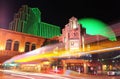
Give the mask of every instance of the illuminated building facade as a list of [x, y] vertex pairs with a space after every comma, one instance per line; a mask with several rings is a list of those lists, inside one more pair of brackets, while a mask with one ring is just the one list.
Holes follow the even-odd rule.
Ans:
[[65, 44], [65, 48], [68, 50], [69, 49], [75, 49], [73, 48], [77, 49], [81, 49], [79, 48], [83, 49], [87, 48], [89, 51], [91, 46], [95, 46], [96, 47], [101, 45], [102, 46], [107, 48], [108, 47], [112, 47], [110, 44], [112, 43], [110, 42], [115, 43], [113, 45], [119, 46], [119, 41], [116, 41], [119, 40], [120, 34], [120, 26], [119, 28], [120, 23], [117, 23], [110, 26], [113, 32], [115, 33], [116, 37], [116, 39], [118, 40], [114, 41], [114, 42], [108, 39], [108, 38], [101, 35], [90, 35], [86, 34], [86, 29], [85, 29], [79, 24], [78, 23], [77, 18], [73, 17], [69, 19], [69, 23], [64, 26], [66, 27], [62, 29], [62, 34], [59, 38], [59, 41], [63, 42]]
[[19, 9], [18, 13], [16, 13], [12, 22], [10, 22], [9, 27], [10, 30], [0, 29], [0, 37], [3, 37], [1, 38], [0, 38], [1, 42], [0, 40], [0, 52], [3, 52], [0, 55], [0, 56], [2, 60], [0, 60], [0, 64], [1, 63], [10, 58], [16, 55], [33, 50], [37, 48], [39, 48], [44, 45], [47, 45], [43, 43], [50, 42], [50, 40], [53, 40], [54, 43], [54, 39], [57, 40], [59, 39], [53, 38], [51, 37], [58, 37], [60, 34], [60, 28], [61, 27], [57, 26], [43, 22], [41, 20], [41, 13], [38, 8], [31, 8], [26, 5], [24, 5]]
[[66, 28], [62, 29], [62, 37], [61, 35], [62, 40], [61, 40], [64, 44], [65, 42], [65, 48], [66, 50], [71, 49], [79, 49], [81, 46], [81, 36], [80, 31], [81, 33], [81, 27], [77, 22], [77, 18], [73, 17], [69, 19], [69, 23], [65, 25], [65, 27]]
[[85, 29], [82, 28], [82, 27], [78, 22], [77, 18], [73, 17], [69, 19], [69, 23], [65, 25], [65, 27], [66, 28], [62, 29], [62, 34], [60, 38], [60, 42], [61, 41], [65, 44], [65, 48], [66, 50], [79, 49], [82, 47], [84, 47], [84, 40], [83, 36], [85, 35]]
[[[64, 66], [65, 70], [68, 69], [76, 71], [78, 71], [79, 67], [80, 68], [84, 70], [82, 72], [86, 73], [93, 72], [92, 70], [91, 72], [91, 68], [93, 68], [100, 72], [101, 72], [102, 68], [102, 64], [98, 61], [97, 60], [97, 59], [101, 59], [104, 58], [108, 59], [108, 57], [107, 56], [111, 57], [109, 56], [111, 55], [104, 56], [104, 55], [99, 53], [99, 54], [92, 55], [90, 56], [95, 56], [97, 57], [92, 57], [89, 59], [89, 57], [85, 56], [87, 57], [78, 57], [80, 53], [82, 54], [82, 51], [85, 55], [86, 52], [84, 51], [88, 51], [89, 52], [95, 50], [99, 50], [108, 48], [110, 50], [109, 48], [119, 47], [120, 45], [120, 30], [119, 23], [116, 25], [119, 27], [115, 28], [115, 26], [113, 26], [111, 27], [115, 34], [117, 38], [117, 41], [113, 41], [107, 40], [109, 39], [100, 35], [88, 35], [84, 32], [86, 32], [86, 30], [82, 28], [83, 27], [76, 22], [78, 22], [76, 18], [74, 17], [73, 17], [69, 19], [69, 23], [67, 25], [66, 24], [64, 29], [62, 29], [62, 36], [58, 39], [63, 42], [65, 46], [65, 50], [66, 49], [70, 52], [69, 50], [74, 49], [78, 49], [83, 50], [78, 54], [73, 56], [75, 57], [73, 59], [72, 58], [71, 56], [71, 60], [68, 54], [68, 59], [64, 60], [62, 60], [63, 62], [66, 66]], [[112, 57], [119, 55], [119, 52], [118, 52], [111, 56], [114, 56]], [[90, 61], [88, 60], [92, 60], [92, 59], [96, 61]], [[101, 52], [106, 52], [105, 50]], [[109, 52], [113, 51], [112, 52], [115, 50], [112, 50], [110, 51]], [[104, 57], [100, 57], [103, 55]], [[75, 58], [77, 58], [79, 59], [76, 59], [74, 59]], [[96, 51], [94, 52], [99, 52], [97, 51]], [[119, 50], [118, 48], [117, 50]], [[93, 54], [92, 52], [91, 54]], [[88, 61], [86, 61], [87, 59]]]
[[[11, 31], [3, 29], [0, 29], [0, 37], [3, 37], [1, 38], [0, 39], [0, 50], [1, 52], [0, 57], [4, 60], [0, 60], [0, 62], [2, 62], [16, 55], [33, 50], [37, 48], [40, 48], [43, 43], [47, 41], [45, 41], [46, 39], [44, 38], [50, 38], [54, 37], [55, 38], [52, 39], [59, 40], [58, 38], [60, 38], [60, 42], [61, 40], [63, 44], [64, 43], [66, 51], [67, 50], [71, 50], [83, 48], [83, 49], [86, 48], [89, 50], [93, 50], [91, 48], [91, 46], [96, 46], [93, 48], [98, 47], [95, 45], [101, 45], [105, 48], [111, 47], [114, 46], [119, 46], [120, 42], [118, 41], [113, 43], [115, 44], [111, 46], [109, 43], [104, 42], [103, 41], [107, 39], [101, 36], [96, 35], [96, 36], [85, 35], [85, 31], [80, 24], [78, 24], [77, 18], [73, 17], [69, 19], [69, 23], [65, 25], [65, 27], [66, 28], [62, 29], [62, 36], [58, 37], [56, 37], [54, 36], [59, 36], [60, 34], [60, 27], [46, 23], [41, 21], [41, 13], [38, 8], [31, 8], [26, 5], [24, 5], [19, 9], [18, 13], [16, 13], [13, 20], [9, 25]], [[96, 64], [97, 63], [92, 64], [88, 61], [75, 59], [70, 59], [68, 56], [68, 59], [61, 59], [61, 61], [63, 64], [64, 71], [68, 69], [77, 71], [79, 68], [83, 71], [82, 72], [86, 73], [88, 72], [88, 68], [92, 66], [96, 67], [100, 67], [99, 70], [102, 70], [101, 65], [100, 63]], [[116, 28], [112, 30], [114, 30], [116, 34], [116, 35], [120, 36], [120, 29]], [[57, 54], [54, 49], [54, 52], [57, 56]], [[41, 61], [37, 60], [39, 61], [37, 62], [43, 62]], [[34, 58], [38, 57], [40, 56], [37, 56]], [[45, 67], [44, 64], [43, 67]], [[106, 41], [108, 42], [108, 40]], [[102, 40], [102, 44], [101, 42]], [[25, 61], [24, 59], [23, 61]], [[39, 66], [38, 68], [40, 68]]]
[[[82, 27], [78, 22], [77, 18], [73, 17], [72, 16], [69, 20], [69, 23], [65, 25], [65, 27], [66, 28], [62, 29], [62, 34], [60, 38], [60, 42], [61, 41], [64, 43], [65, 47], [65, 49], [69, 51], [69, 55], [70, 53], [70, 51], [74, 51], [84, 49], [85, 49], [85, 41], [84, 37], [86, 33], [86, 30], [83, 28]], [[68, 58], [64, 59], [66, 60], [62, 59], [61, 60], [62, 64], [63, 62], [63, 68], [64, 72], [67, 70], [71, 70], [79, 72], [78, 71], [80, 72], [78, 73], [88, 73], [88, 67], [89, 67], [91, 66], [91, 62], [84, 60], [84, 58], [80, 59], [81, 58], [77, 55], [72, 56], [75, 58], [71, 58], [73, 57], [68, 55]], [[101, 71], [101, 64], [99, 62], [95, 62], [98, 63], [93, 65], [92, 63], [92, 66], [96, 66], [100, 67], [99, 71], [100, 70]], [[77, 58], [79, 59], [74, 59]], [[81, 50], [83, 51], [85, 50]]]
[[[47, 46], [43, 47], [43, 49], [38, 50], [36, 55], [36, 50], [33, 51], [29, 53], [28, 51], [28, 55], [23, 54], [15, 59], [14, 60], [15, 56], [12, 61], [15, 60], [15, 62], [25, 62], [25, 58], [26, 59], [26, 64], [27, 62], [30, 63], [35, 63], [39, 64], [39, 66], [43, 65], [39, 63], [44, 63], [44, 61], [42, 61], [42, 58], [40, 60], [40, 57], [44, 57], [43, 59], [46, 58], [48, 58], [47, 62], [50, 62], [48, 66], [50, 67], [51, 65], [50, 63], [54, 61], [56, 61], [57, 64], [59, 62], [62, 63], [62, 65], [60, 63], [60, 66], [62, 66], [64, 72], [68, 69], [68, 70], [70, 69], [71, 70], [78, 71], [78, 69], [79, 69], [83, 70], [81, 72], [87, 73], [89, 72], [91, 67], [93, 67], [99, 71], [103, 70], [102, 69], [102, 64], [98, 61], [93, 61], [85, 60], [84, 58], [78, 59], [76, 58], [79, 56], [75, 56], [81, 53], [83, 52], [78, 52], [78, 54], [75, 54], [73, 59], [72, 57], [71, 57], [69, 49], [72, 50], [70, 49], [74, 50], [71, 48], [78, 49], [81, 47], [83, 48], [86, 47], [88, 48], [88, 52], [92, 50], [91, 48], [93, 48], [90, 46], [95, 46], [93, 50], [97, 50], [96, 49], [95, 47], [99, 47], [100, 46], [106, 48], [117, 46], [120, 46], [120, 42], [119, 40], [114, 42], [110, 43], [112, 41], [107, 40], [107, 38], [101, 37], [103, 36], [97, 36], [99, 35], [95, 36], [85, 35], [85, 31], [80, 30], [82, 29], [80, 25], [78, 24], [77, 23], [77, 19], [75, 17], [71, 17], [73, 18], [70, 18], [69, 22], [65, 27], [63, 30], [63, 33], [61, 37], [57, 37], [56, 37], [52, 39], [58, 40], [58, 38], [60, 38], [60, 42], [61, 41], [63, 42], [61, 47], [62, 47], [65, 45], [66, 50], [68, 50], [67, 56], [65, 56], [65, 59], [59, 58], [60, 51], [58, 49], [58, 48], [62, 49], [59, 46], [55, 45], [54, 46], [56, 47], [54, 47], [50, 45], [49, 44], [48, 49], [46, 48]], [[119, 29], [116, 30], [114, 29], [115, 32], [119, 39], [120, 33]], [[53, 64], [53, 67], [57, 68], [59, 67], [55, 64]], [[47, 53], [47, 52], [51, 50], [49, 49], [54, 50], [50, 53], [51, 52]], [[42, 42], [46, 40], [44, 40], [42, 41], [38, 41], [42, 43], [44, 43]], [[44, 64], [42, 67], [38, 67], [40, 68], [45, 67]], [[52, 59], [50, 60], [49, 61], [49, 56]], [[65, 53], [62, 53], [62, 57], [63, 55]], [[107, 43], [106, 44], [106, 39], [107, 41]], [[83, 45], [84, 43], [85, 45], [85, 46]], [[27, 68], [27, 66], [24, 67]], [[104, 48], [99, 48], [102, 49]], [[35, 56], [32, 55], [34, 54]], [[26, 58], [24, 57], [27, 56]], [[57, 61], [60, 60], [62, 61]], [[74, 26], [75, 24], [75, 28]], [[25, 46], [24, 48], [26, 48]], [[59, 52], [57, 52], [58, 50]], [[84, 51], [83, 53], [85, 53]], [[22, 58], [23, 56], [24, 58]], [[55, 56], [55, 60], [54, 58]], [[29, 58], [29, 62], [28, 60]], [[36, 67], [35, 65], [34, 67]], [[64, 42], [64, 45], [63, 44]]]
[[19, 32], [12, 31], [3, 29], [0, 29], [0, 38], [1, 36], [0, 41], [0, 54], [1, 52], [0, 57], [1, 58], [0, 63], [6, 60], [7, 59], [8, 59], [16, 55], [21, 54], [25, 52], [27, 52], [35, 49], [41, 47], [41, 46], [45, 40], [45, 38], [40, 37], [27, 34]]
[[12, 30], [19, 32], [21, 32], [34, 35], [36, 36], [40, 36], [46, 38], [51, 38], [55, 36], [59, 36], [60, 34], [60, 27], [55, 25], [49, 24], [41, 21], [41, 13], [39, 9], [37, 8], [31, 8], [26, 5], [24, 5], [19, 9], [18, 13], [16, 13], [13, 20], [9, 25], [9, 29]]

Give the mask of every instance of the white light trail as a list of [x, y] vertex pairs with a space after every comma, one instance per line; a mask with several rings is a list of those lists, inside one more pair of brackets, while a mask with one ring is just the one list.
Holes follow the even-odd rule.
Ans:
[[[44, 77], [42, 78], [47, 77], [55, 79], [57, 78], [58, 79], [70, 79], [72, 78], [68, 78], [61, 75], [55, 74], [50, 74], [36, 73], [31, 73], [18, 71], [6, 70], [0, 70], [1, 71], [5, 73], [12, 74], [10, 75], [22, 77], [30, 79], [36, 79], [32, 77], [29, 76]], [[53, 77], [53, 75], [54, 75], [54, 76]]]

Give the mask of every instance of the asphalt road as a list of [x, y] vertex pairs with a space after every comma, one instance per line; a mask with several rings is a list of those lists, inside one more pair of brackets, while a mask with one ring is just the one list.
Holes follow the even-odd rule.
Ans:
[[114, 76], [100, 75], [91, 75], [83, 74], [85, 75], [82, 74], [78, 76], [63, 75], [52, 74], [48, 74], [36, 73], [29, 73], [23, 72], [13, 71], [9, 71], [5, 70], [3, 71], [4, 70], [0, 71], [0, 79], [120, 79], [120, 76]]

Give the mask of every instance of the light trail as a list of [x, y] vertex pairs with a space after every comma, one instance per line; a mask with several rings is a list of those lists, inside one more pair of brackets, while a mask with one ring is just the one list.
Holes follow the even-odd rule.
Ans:
[[[45, 78], [43, 77], [47, 78], [48, 76], [48, 78], [57, 79], [55, 78], [60, 79], [70, 79], [72, 78], [63, 77], [62, 75], [54, 74], [46, 74], [38, 73], [34, 73], [22, 72], [18, 71], [6, 70], [0, 70], [1, 71], [5, 73], [10, 74], [13, 76], [17, 76], [26, 78], [31, 79], [36, 79], [30, 76], [38, 77], [42, 77]], [[54, 76], [53, 77], [53, 75], [54, 75]]]
[[107, 48], [98, 50], [88, 51], [86, 52], [78, 51], [74, 53], [70, 54], [71, 53], [67, 54], [69, 53], [62, 54], [61, 56], [58, 56], [62, 58], [65, 57], [69, 57], [76, 56], [74, 57], [78, 56], [89, 55], [95, 53], [102, 53], [106, 51], [107, 52], [108, 51], [120, 49], [120, 45], [119, 47]]
[[91, 51], [87, 52], [84, 53], [94, 53], [98, 52], [99, 53], [100, 52], [113, 50], [120, 49], [120, 46], [117, 47], [107, 48], [106, 49], [96, 50]]
[[[32, 55], [24, 57], [24, 53], [22, 56], [20, 54], [21, 58], [19, 58], [19, 56], [13, 58], [9, 60], [6, 61], [9, 62], [19, 62], [19, 63], [32, 61], [45, 58], [57, 58], [70, 57], [75, 56], [73, 57], [80, 56], [87, 54], [97, 53], [101, 53], [113, 50], [117, 50], [120, 49], [120, 46], [116, 47], [109, 48], [105, 48], [97, 50], [88, 51], [74, 50], [75, 51], [63, 50], [59, 49], [55, 52], [57, 53], [54, 53], [55, 45], [53, 47], [49, 46], [51, 47], [47, 46], [46, 51], [48, 51], [48, 48], [50, 52], [41, 53], [40, 50], [38, 50], [34, 52], [35, 51], [31, 52], [30, 53], [30, 54], [33, 53], [35, 54], [31, 56]], [[59, 44], [58, 44], [58, 45], [62, 46]]]
[[[31, 56], [33, 59], [33, 56], [35, 60], [37, 58], [34, 56], [40, 55], [44, 55], [44, 56], [48, 54], [48, 52], [55, 51], [53, 50], [57, 47], [60, 49], [64, 48], [64, 44], [62, 43], [58, 43], [56, 44], [48, 45], [34, 50], [23, 54], [21, 55], [16, 56], [4, 62], [4, 64], [7, 63], [12, 62], [16, 60], [27, 58]], [[54, 54], [49, 54], [49, 56], [52, 55]], [[55, 55], [56, 55], [56, 54], [55, 53]], [[41, 58], [41, 57], [40, 56], [40, 58]], [[43, 58], [43, 57], [42, 56], [42, 58]]]
[[23, 75], [14, 74], [10, 74], [13, 76], [17, 76], [29, 79], [35, 79], [35, 78]]

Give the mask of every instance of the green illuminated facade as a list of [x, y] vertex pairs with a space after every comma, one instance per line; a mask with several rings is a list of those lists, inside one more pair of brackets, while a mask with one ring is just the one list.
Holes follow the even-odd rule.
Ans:
[[60, 34], [60, 27], [55, 25], [49, 24], [41, 21], [41, 13], [39, 9], [37, 8], [31, 8], [26, 5], [24, 5], [19, 9], [18, 13], [15, 14], [14, 19], [9, 25], [9, 29], [12, 30], [25, 33], [34, 35], [39, 36], [46, 38], [51, 38], [55, 36], [59, 36]]

